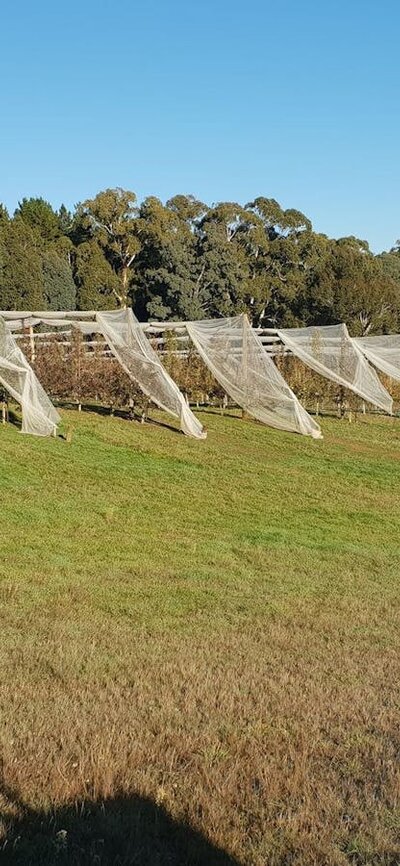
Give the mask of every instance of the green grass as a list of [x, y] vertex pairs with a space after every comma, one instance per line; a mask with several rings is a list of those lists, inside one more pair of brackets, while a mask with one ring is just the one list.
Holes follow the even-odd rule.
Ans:
[[[0, 430], [1, 512], [0, 524], [1, 682], [1, 740], [5, 783], [35, 812], [55, 810], [77, 800], [96, 800], [129, 793], [148, 797], [180, 822], [185, 821], [246, 864], [394, 864], [400, 862], [396, 806], [399, 690], [400, 460], [400, 421], [370, 417], [354, 423], [324, 418], [322, 443], [275, 431], [236, 417], [201, 412], [209, 433], [206, 442], [192, 441], [165, 427], [64, 411], [64, 427], [74, 427], [73, 440], [25, 438], [10, 424]], [[112, 855], [66, 862], [153, 862], [121, 858], [122, 835]], [[4, 830], [14, 835], [19, 812], [6, 801]], [[33, 840], [23, 850], [21, 862], [41, 862]]]

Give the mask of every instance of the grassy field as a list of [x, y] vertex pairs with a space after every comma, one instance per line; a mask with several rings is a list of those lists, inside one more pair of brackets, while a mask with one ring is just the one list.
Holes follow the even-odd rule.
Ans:
[[400, 419], [366, 418], [356, 422], [323, 419], [323, 443], [275, 431], [236, 417], [200, 412], [209, 434], [206, 442], [194, 442], [159, 424], [139, 424], [90, 413], [63, 412], [64, 427], [73, 426], [73, 440], [24, 438], [12, 424], [0, 429], [1, 507], [1, 551], [0, 732], [2, 777], [0, 862], [31, 864], [235, 864], [257, 866], [397, 866], [400, 862], [400, 599]]

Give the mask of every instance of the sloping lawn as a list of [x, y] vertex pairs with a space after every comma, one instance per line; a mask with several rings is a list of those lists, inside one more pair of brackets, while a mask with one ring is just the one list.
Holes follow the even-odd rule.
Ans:
[[24, 438], [12, 424], [0, 428], [1, 509], [0, 514], [0, 736], [3, 781], [1, 862], [31, 864], [249, 864], [253, 866], [394, 865], [400, 863], [400, 419], [366, 418], [353, 423], [324, 418], [322, 443], [275, 431], [237, 417], [201, 412], [209, 434], [205, 442], [193, 441], [160, 424], [140, 424], [94, 414], [63, 411], [64, 429], [73, 428], [72, 440]]

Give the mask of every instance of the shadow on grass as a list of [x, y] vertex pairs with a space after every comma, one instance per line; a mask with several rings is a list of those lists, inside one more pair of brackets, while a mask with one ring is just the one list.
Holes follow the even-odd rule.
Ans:
[[0, 863], [23, 866], [99, 866], [179, 866], [240, 866], [239, 862], [206, 840], [204, 836], [187, 825], [177, 822], [160, 806], [151, 800], [135, 795], [121, 795], [107, 800], [91, 801], [87, 800], [71, 805], [62, 806], [51, 812], [32, 810], [12, 799], [21, 815], [17, 818], [3, 817], [6, 828], [6, 835], [0, 842]]
[[21, 429], [21, 416], [17, 414], [13, 411], [13, 409], [8, 408], [8, 413], [7, 422], [5, 423], [9, 423], [19, 429]]
[[78, 405], [82, 406], [80, 410], [83, 413], [87, 413], [96, 414], [101, 416], [122, 418], [128, 420], [140, 420], [140, 416], [131, 414], [131, 410], [118, 407], [113, 407], [94, 402], [83, 402], [79, 405], [76, 401], [65, 399], [58, 400], [53, 400], [57, 408], [66, 409], [72, 411], [79, 411]]
[[[105, 417], [113, 417], [132, 422], [150, 424], [167, 429], [176, 433], [180, 433], [180, 430], [174, 425], [162, 420], [146, 415], [142, 422], [142, 416], [136, 413], [131, 410], [117, 407], [112, 408], [100, 404], [92, 403], [81, 403], [81, 412], [84, 413], [96, 414]], [[57, 407], [63, 409], [74, 410], [78, 411], [78, 405], [70, 401], [57, 401]]]

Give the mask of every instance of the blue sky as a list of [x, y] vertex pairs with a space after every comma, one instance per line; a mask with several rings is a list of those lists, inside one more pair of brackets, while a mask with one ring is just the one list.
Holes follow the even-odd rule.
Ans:
[[280, 2], [205, 0], [201, 3], [122, 0], [72, 0], [68, 3], [22, 1], [3, 4], [0, 38], [1, 91], [0, 198], [12, 212], [21, 197], [41, 195], [57, 207], [63, 202], [69, 207], [107, 187], [120, 186], [134, 190], [140, 199], [152, 193], [164, 200], [176, 193], [192, 193], [208, 203], [224, 200], [246, 202], [258, 195], [275, 198], [285, 207], [297, 207], [310, 217], [316, 230], [335, 236], [354, 234], [369, 241], [374, 252], [390, 248], [400, 235], [400, 175], [399, 50], [400, 2], [385, 0], [380, 4], [366, 0], [312, 0]]

